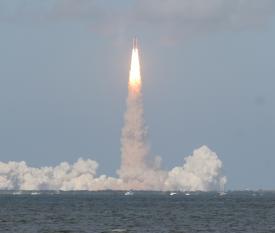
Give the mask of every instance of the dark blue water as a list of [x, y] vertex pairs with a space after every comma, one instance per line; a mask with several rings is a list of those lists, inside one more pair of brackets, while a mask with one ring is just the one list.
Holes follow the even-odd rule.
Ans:
[[250, 233], [257, 232], [262, 233], [275, 232], [275, 192], [230, 192], [220, 197], [218, 193], [190, 193], [191, 195], [187, 197], [184, 193], [171, 196], [164, 192], [135, 192], [133, 196], [125, 196], [123, 192], [62, 192], [58, 194], [51, 192], [41, 193], [38, 195], [32, 195], [29, 193], [22, 193], [18, 195], [2, 192], [0, 195], [0, 232], [97, 232], [182, 232], [186, 233], [199, 232], [245, 232]]

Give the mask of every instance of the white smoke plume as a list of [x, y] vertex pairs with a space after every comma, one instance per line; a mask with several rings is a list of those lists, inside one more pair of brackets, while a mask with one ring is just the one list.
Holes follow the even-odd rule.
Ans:
[[24, 162], [10, 162], [6, 163], [0, 162], [0, 189], [17, 190], [89, 190], [116, 189], [120, 189], [120, 180], [109, 177], [103, 176], [96, 177], [96, 170], [98, 166], [97, 162], [90, 160], [84, 160], [80, 158], [77, 162], [71, 165], [66, 162], [64, 162], [55, 167], [46, 167], [36, 168], [30, 167]]
[[[145, 169], [144, 165], [146, 165], [145, 160], [149, 152], [149, 147], [146, 141], [147, 133], [144, 122], [143, 114], [142, 97], [141, 92], [135, 93], [131, 92], [129, 88], [129, 95], [127, 99], [127, 110], [124, 117], [125, 119], [125, 125], [122, 131], [122, 135], [121, 142], [122, 146], [121, 149], [122, 157], [122, 161], [121, 168], [119, 172], [120, 176], [124, 178], [125, 180], [137, 178], [143, 174], [143, 170]], [[131, 157], [128, 156], [130, 153]]]
[[185, 163], [180, 167], [176, 167], [169, 171], [167, 179], [165, 181], [165, 185], [167, 189], [174, 190], [190, 191], [201, 190], [215, 190], [220, 185], [224, 185], [226, 182], [226, 177], [221, 175], [222, 163], [219, 159], [216, 153], [211, 151], [207, 146], [202, 146], [202, 147], [194, 151], [193, 155], [191, 155], [185, 158]]
[[125, 124], [122, 130], [121, 145], [121, 154], [122, 158], [121, 163], [121, 167], [118, 172], [119, 176], [123, 181], [125, 185], [126, 189], [144, 189], [156, 190], [160, 188], [165, 176], [165, 172], [159, 171], [160, 164], [160, 160], [158, 157], [154, 159], [150, 154], [150, 150], [147, 139], [147, 129], [145, 125], [143, 114], [143, 110], [142, 97], [141, 91], [138, 92], [134, 91], [129, 87], [129, 93], [127, 101], [127, 110], [125, 114]]
[[[89, 159], [85, 160], [80, 158], [77, 162], [71, 165], [66, 162], [64, 162], [54, 167], [44, 167], [38, 168], [30, 167], [24, 162], [10, 162], [6, 163], [0, 162], [0, 190], [62, 190], [66, 191], [71, 190], [91, 190], [89, 191], [113, 189], [114, 190], [125, 190], [129, 189], [146, 190], [170, 190], [191, 191], [202, 190], [200, 191], [219, 190], [220, 184], [224, 185], [227, 178], [221, 175], [222, 168], [222, 164], [217, 155], [204, 145], [202, 147], [194, 151], [193, 155], [186, 157], [185, 162], [182, 166], [173, 168], [171, 171], [166, 172], [149, 166], [140, 168], [138, 172], [129, 174], [138, 174], [138, 177], [129, 175], [126, 182], [120, 178], [109, 177], [105, 175], [97, 176], [96, 171], [98, 166], [97, 162]], [[144, 173], [143, 175], [141, 174], [142, 168]]]

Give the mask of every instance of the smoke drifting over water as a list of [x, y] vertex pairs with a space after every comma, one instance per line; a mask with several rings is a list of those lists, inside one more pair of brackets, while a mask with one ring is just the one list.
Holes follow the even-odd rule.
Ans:
[[124, 119], [125, 123], [122, 131], [121, 142], [121, 166], [118, 172], [118, 178], [110, 177], [105, 175], [97, 176], [96, 171], [98, 166], [97, 162], [89, 159], [87, 160], [80, 159], [75, 163], [71, 165], [66, 162], [64, 162], [55, 167], [46, 167], [36, 168], [30, 167], [24, 162], [10, 162], [6, 163], [0, 162], [0, 189], [19, 190], [104, 190], [108, 189], [119, 190], [126, 190], [130, 189], [139, 190], [171, 190], [192, 191], [199, 190], [203, 191], [214, 190], [218, 190], [220, 186], [223, 187], [226, 182], [226, 177], [222, 176], [222, 164], [217, 155], [206, 146], [204, 146], [194, 151], [193, 155], [186, 157], [183, 165], [176, 167], [169, 171], [165, 171], [161, 169], [161, 159], [150, 156], [150, 150], [147, 140], [147, 129], [143, 118], [142, 84], [138, 49], [135, 43], [132, 53], [131, 65], [128, 88], [127, 108]]
[[123, 164], [120, 173], [121, 178], [115, 178], [104, 175], [96, 176], [96, 171], [98, 166], [97, 162], [89, 159], [87, 160], [80, 159], [75, 163], [71, 165], [66, 162], [64, 162], [55, 167], [46, 167], [36, 168], [30, 167], [24, 162], [12, 162], [4, 163], [0, 162], [0, 189], [17, 190], [107, 190], [105, 189], [120, 190], [134, 189], [141, 190], [171, 190], [192, 191], [199, 190], [203, 191], [214, 190], [218, 190], [221, 185], [225, 184], [226, 178], [221, 175], [222, 162], [218, 159], [217, 155], [204, 145], [199, 149], [195, 150], [193, 154], [185, 158], [185, 163], [181, 166], [173, 168], [170, 172], [163, 171], [145, 162], [143, 165], [140, 160], [141, 167], [134, 166], [131, 171], [131, 167], [127, 168]]

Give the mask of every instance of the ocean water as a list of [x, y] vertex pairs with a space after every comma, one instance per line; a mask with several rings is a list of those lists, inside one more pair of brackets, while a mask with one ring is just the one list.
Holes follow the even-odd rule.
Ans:
[[125, 196], [123, 192], [30, 192], [6, 192], [2, 191], [0, 194], [0, 232], [24, 232], [28, 233], [37, 232], [129, 232], [154, 232], [158, 233], [165, 232], [180, 232], [184, 233], [203, 232], [215, 232], [219, 233], [234, 232], [260, 233], [275, 232], [275, 192], [243, 192], [229, 192], [225, 195], [221, 196], [217, 193], [213, 192], [193, 192], [188, 195], [184, 193], [179, 193], [170, 197], [169, 192], [134, 192], [134, 195]]

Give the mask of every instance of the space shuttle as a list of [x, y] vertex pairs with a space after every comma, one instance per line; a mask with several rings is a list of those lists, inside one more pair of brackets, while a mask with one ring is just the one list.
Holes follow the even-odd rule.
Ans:
[[137, 37], [134, 37], [133, 40], [133, 49], [137, 49], [138, 47], [138, 42]]

